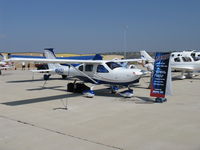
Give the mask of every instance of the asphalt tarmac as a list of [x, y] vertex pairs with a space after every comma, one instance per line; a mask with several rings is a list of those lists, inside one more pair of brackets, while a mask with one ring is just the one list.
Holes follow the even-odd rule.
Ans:
[[193, 79], [177, 80], [173, 80], [173, 96], [168, 96], [166, 103], [155, 103], [154, 98], [149, 96], [150, 90], [146, 88], [148, 85], [149, 78], [144, 78], [139, 81], [141, 82], [133, 87], [135, 95], [133, 98], [124, 98], [116, 94], [111, 94], [107, 87], [102, 85], [94, 87], [96, 95], [93, 99], [84, 97], [80, 94], [71, 93], [66, 91], [66, 84], [72, 81], [66, 80], [62, 80], [60, 76], [53, 76], [43, 87], [44, 83], [42, 79], [43, 74], [35, 74], [33, 81], [32, 78], [32, 73], [28, 71], [14, 70], [2, 71], [0, 78], [0, 150], [95, 150], [170, 150], [200, 150], [200, 76], [197, 76]]

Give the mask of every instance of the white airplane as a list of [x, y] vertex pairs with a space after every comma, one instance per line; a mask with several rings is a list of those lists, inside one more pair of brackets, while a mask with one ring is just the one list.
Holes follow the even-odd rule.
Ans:
[[0, 76], [2, 74], [1, 70], [8, 69], [12, 67], [10, 64], [7, 63], [9, 62], [5, 62], [6, 58], [7, 57], [3, 56], [0, 52]]
[[[132, 97], [133, 95], [133, 90], [129, 88], [131, 84], [140, 82], [139, 81], [139, 80], [143, 74], [143, 70], [139, 69], [131, 69], [123, 67], [117, 63], [122, 62], [132, 62], [136, 61], [137, 62], [142, 60], [140, 59], [118, 60], [83, 60], [55, 59], [55, 55], [53, 53], [46, 53], [46, 55], [48, 54], [48, 59], [28, 58], [10, 58], [9, 61], [14, 62], [33, 62], [48, 63], [49, 66], [57, 73], [63, 75], [63, 74], [77, 78], [85, 82], [89, 82], [94, 84], [95, 85], [102, 84], [107, 84], [115, 87], [116, 86], [120, 85], [128, 87], [128, 90], [127, 90], [118, 94], [122, 95], [120, 96], [128, 97]], [[93, 90], [94, 86], [92, 86], [90, 89], [83, 91], [83, 94], [88, 97], [92, 97], [94, 96], [94, 92]], [[59, 64], [69, 64], [69, 66], [64, 67]], [[81, 64], [75, 67], [71, 64]], [[111, 90], [115, 90], [117, 88], [115, 88]]]
[[[187, 78], [186, 77], [184, 74], [184, 73], [188, 73], [188, 77], [192, 78], [190, 77], [194, 76], [191, 74], [195, 71], [200, 71], [200, 61], [199, 59], [195, 59], [194, 56], [197, 57], [195, 56], [199, 55], [198, 53], [194, 55], [194, 53], [193, 51], [187, 52], [189, 51], [184, 51], [182, 52], [175, 52], [171, 53], [170, 59], [170, 63], [173, 70], [181, 71], [181, 76], [178, 78], [183, 79]], [[148, 61], [153, 63], [154, 61], [154, 59], [145, 51], [140, 51], [141, 55], [141, 58], [144, 60], [148, 60]]]

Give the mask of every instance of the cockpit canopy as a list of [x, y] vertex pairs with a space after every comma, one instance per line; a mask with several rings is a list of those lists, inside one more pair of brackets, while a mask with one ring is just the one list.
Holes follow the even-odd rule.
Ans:
[[121, 65], [115, 62], [107, 62], [106, 65], [112, 70], [116, 68], [123, 67]]

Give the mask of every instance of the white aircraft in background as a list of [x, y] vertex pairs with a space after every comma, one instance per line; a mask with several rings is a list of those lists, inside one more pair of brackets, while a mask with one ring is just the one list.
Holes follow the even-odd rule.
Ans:
[[[192, 73], [196, 71], [200, 71], [200, 59], [198, 59], [198, 53], [194, 54], [196, 53], [193, 51], [184, 51], [182, 52], [175, 52], [171, 53], [170, 59], [170, 63], [173, 70], [181, 71], [181, 76], [178, 78], [183, 79], [187, 78], [186, 77], [184, 74], [184, 73], [188, 73], [188, 77], [193, 77], [193, 75]], [[145, 51], [140, 51], [141, 55], [141, 58], [150, 62], [154, 63], [154, 59]]]
[[3, 56], [0, 52], [0, 76], [2, 74], [1, 70], [8, 69], [12, 67], [8, 62], [5, 62], [6, 58], [7, 57]]
[[200, 52], [193, 50], [189, 50], [187, 51], [178, 52], [174, 52], [170, 55], [172, 55], [172, 57], [177, 57], [181, 56], [186, 57], [190, 57], [190, 56], [196, 61], [200, 59]]
[[[14, 62], [34, 62], [47, 63], [51, 70], [53, 70], [57, 73], [63, 75], [71, 76], [79, 79], [85, 82], [89, 82], [93, 84], [94, 86], [91, 87], [82, 93], [88, 97], [93, 97], [94, 93], [93, 89], [95, 85], [101, 84], [106, 84], [110, 85], [114, 87], [120, 85], [128, 87], [128, 90], [125, 91], [120, 93], [119, 94], [125, 97], [132, 97], [133, 95], [133, 90], [129, 87], [134, 83], [138, 83], [140, 78], [143, 74], [143, 70], [139, 69], [131, 69], [123, 67], [119, 64], [117, 63], [122, 62], [135, 62], [141, 61], [141, 59], [117, 60], [82, 60], [56, 59], [54, 53], [50, 53], [50, 51], [47, 51], [49, 52], [45, 54], [48, 59], [30, 58], [10, 58], [9, 61]], [[69, 64], [69, 66], [63, 66], [59, 64]], [[75, 67], [71, 64], [81, 64]], [[73, 88], [76, 87], [76, 83], [74, 83]], [[111, 89], [114, 90], [115, 92], [115, 89]]]

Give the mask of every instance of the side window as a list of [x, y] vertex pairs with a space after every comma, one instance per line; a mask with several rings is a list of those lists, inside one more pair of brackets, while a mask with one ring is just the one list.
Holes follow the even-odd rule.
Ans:
[[192, 61], [190, 57], [188, 57], [188, 62], [191, 62]]
[[108, 73], [108, 70], [102, 65], [98, 65], [97, 68], [97, 72], [100, 73]]
[[81, 71], [83, 71], [83, 65], [81, 65], [81, 67], [80, 65], [78, 69]]
[[180, 58], [178, 57], [176, 58], [174, 58], [175, 63], [176, 62], [180, 62]]
[[194, 57], [195, 57], [195, 53], [191, 53], [191, 56]]
[[93, 72], [93, 65], [86, 65], [85, 67], [85, 71], [91, 72], [92, 70]]
[[186, 58], [184, 57], [182, 57], [183, 61], [186, 62]]
[[182, 57], [183, 61], [186, 62], [191, 62], [192, 61], [190, 57]]

